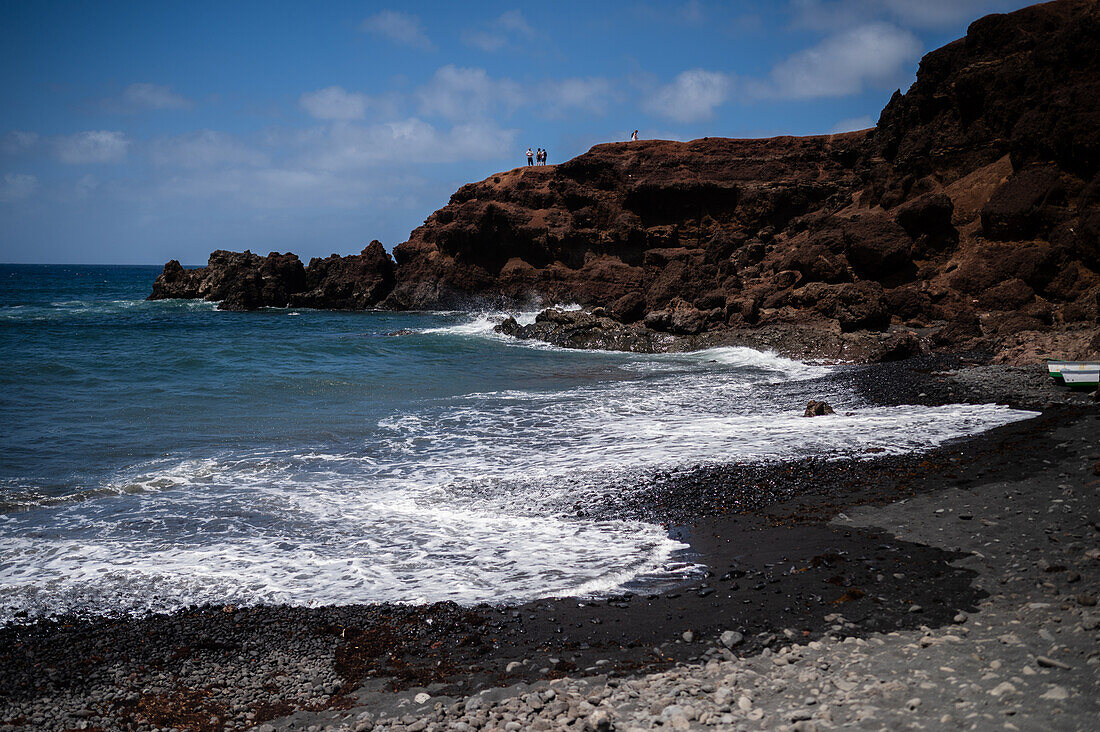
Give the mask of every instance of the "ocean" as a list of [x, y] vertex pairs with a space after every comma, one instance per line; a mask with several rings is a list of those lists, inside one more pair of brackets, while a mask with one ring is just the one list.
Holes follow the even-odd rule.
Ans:
[[[703, 464], [919, 451], [1034, 415], [994, 405], [880, 406], [867, 403], [833, 374], [847, 367], [802, 363], [741, 347], [658, 355], [567, 350], [501, 336], [491, 329], [506, 313], [424, 312], [334, 312], [284, 308], [231, 314], [199, 301], [144, 301], [160, 267], [0, 265], [0, 621], [78, 611], [108, 614], [173, 610], [201, 603], [318, 605], [452, 600], [464, 604], [597, 595], [666, 582], [695, 571], [690, 550], [657, 524], [591, 517], [576, 508], [607, 490], [644, 491], [654, 475]], [[827, 399], [838, 415], [808, 420], [800, 415], [808, 399]], [[529, 322], [535, 313], [511, 313]]]

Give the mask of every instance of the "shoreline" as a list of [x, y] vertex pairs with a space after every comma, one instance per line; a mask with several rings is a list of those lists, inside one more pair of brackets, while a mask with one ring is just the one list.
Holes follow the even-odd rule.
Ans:
[[[406, 606], [200, 608], [134, 619], [64, 619], [2, 628], [0, 724], [24, 721], [23, 728], [111, 727], [213, 729], [277, 721], [280, 728], [319, 724], [356, 727], [366, 712], [376, 721], [390, 707], [431, 712], [442, 699], [461, 699], [480, 690], [583, 676], [640, 679], [712, 662], [732, 665], [840, 634], [863, 638], [948, 627], [960, 613], [973, 613], [991, 596], [981, 574], [955, 546], [943, 547], [893, 536], [892, 527], [859, 518], [948, 490], [970, 493], [996, 482], [1036, 482], [1066, 449], [1054, 436], [1061, 430], [1087, 430], [1100, 416], [1087, 396], [1057, 389], [1028, 370], [967, 366], [959, 359], [931, 358], [841, 371], [834, 378], [850, 379], [875, 403], [942, 403], [958, 401], [1009, 401], [1015, 406], [1044, 408], [1044, 414], [919, 454], [861, 460], [811, 460], [759, 465], [705, 466], [654, 481], [642, 502], [616, 501], [612, 485], [604, 499], [583, 507], [591, 515], [641, 517], [668, 525], [714, 573], [647, 596], [626, 593], [594, 602], [565, 598], [504, 607]], [[719, 640], [727, 630], [743, 638], [726, 649]], [[1077, 586], [1096, 593], [1095, 574]], [[834, 520], [838, 515], [857, 516], [850, 525]], [[415, 703], [416, 694], [429, 694], [428, 702]], [[848, 619], [836, 630], [838, 612]]]

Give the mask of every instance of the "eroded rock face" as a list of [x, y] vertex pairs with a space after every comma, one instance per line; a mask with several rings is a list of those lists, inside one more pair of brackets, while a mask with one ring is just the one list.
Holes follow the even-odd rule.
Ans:
[[163, 272], [154, 282], [151, 300], [176, 298], [202, 299], [219, 302], [219, 309], [241, 311], [266, 306], [282, 307], [288, 305], [293, 294], [301, 290], [305, 283], [305, 271], [297, 255], [272, 252], [265, 258], [247, 251], [241, 253], [218, 250], [211, 254], [206, 267], [186, 271], [175, 259], [164, 266]]
[[347, 310], [355, 310], [373, 308], [390, 293], [394, 285], [394, 267], [392, 259], [381, 243], [375, 239], [358, 255], [341, 256], [334, 254], [324, 259], [316, 258], [312, 259], [305, 271], [305, 284], [303, 290], [294, 294], [292, 301], [293, 306]]
[[844, 202], [862, 183], [851, 167], [860, 154], [864, 132], [837, 136], [756, 140], [703, 139], [691, 142], [647, 141], [598, 145], [587, 153], [559, 166], [515, 169], [461, 188], [444, 207], [394, 250], [398, 283], [388, 303], [395, 307], [452, 307], [480, 299], [519, 304], [538, 300], [608, 307], [636, 319], [639, 304], [618, 301], [641, 294], [647, 313], [667, 309], [673, 300], [723, 299], [740, 291], [739, 267], [730, 257], [747, 245], [762, 245], [739, 258], [749, 264], [765, 255], [764, 242], [795, 219], [831, 201]]
[[624, 344], [639, 351], [670, 338], [702, 340], [711, 333], [797, 331], [804, 326], [832, 334], [819, 352], [859, 352], [862, 358], [892, 358], [927, 349], [984, 349], [994, 354], [1030, 353], [1027, 342], [1052, 344], [1054, 358], [1097, 357], [1086, 347], [1100, 320], [1100, 5], [1090, 0], [1061, 0], [975, 21], [964, 38], [924, 56], [913, 87], [892, 97], [874, 130], [828, 136], [750, 140], [643, 141], [605, 144], [558, 166], [518, 168], [464, 186], [393, 251], [394, 261], [375, 242], [359, 255], [313, 260], [304, 271], [296, 258], [215, 252], [207, 269], [188, 272], [172, 261], [158, 279], [152, 297], [205, 297], [237, 309], [276, 304], [338, 308], [429, 308], [529, 306], [573, 303], [602, 310], [600, 316], [553, 315], [530, 326], [508, 325], [520, 337], [535, 334], [563, 345]]

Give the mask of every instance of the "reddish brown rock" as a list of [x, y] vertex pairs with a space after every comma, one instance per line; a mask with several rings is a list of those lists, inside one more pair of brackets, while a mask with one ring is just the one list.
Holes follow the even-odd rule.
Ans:
[[391, 258], [379, 241], [373, 240], [359, 255], [341, 256], [334, 254], [324, 259], [316, 258], [312, 259], [305, 271], [305, 281], [303, 290], [294, 294], [290, 301], [297, 307], [312, 307], [345, 310], [356, 310], [374, 307], [390, 293], [394, 284], [394, 266]]
[[1051, 163], [1031, 167], [1016, 173], [997, 189], [981, 211], [982, 230], [986, 237], [993, 240], [1030, 240], [1037, 236], [1048, 234], [1055, 225], [1070, 218], [1066, 189], [1059, 170]]
[[305, 286], [305, 271], [296, 255], [271, 252], [265, 258], [247, 251], [241, 253], [218, 250], [211, 254], [206, 267], [186, 271], [174, 260], [168, 263], [154, 283], [150, 300], [177, 298], [199, 298], [219, 302], [219, 310], [250, 310], [265, 306], [283, 307], [289, 304], [291, 296]]
[[810, 400], [804, 412], [804, 417], [811, 417], [835, 414], [834, 410], [830, 405], [823, 401]]
[[[1100, 5], [1093, 0], [1061, 0], [975, 21], [964, 37], [924, 56], [912, 88], [891, 98], [874, 130], [837, 135], [741, 140], [718, 138], [602, 144], [561, 165], [514, 169], [462, 187], [389, 255], [375, 243], [358, 255], [314, 260], [304, 270], [293, 256], [214, 253], [206, 269], [188, 271], [171, 261], [157, 280], [152, 297], [205, 297], [239, 309], [278, 304], [342, 308], [530, 307], [572, 303], [607, 311], [592, 321], [571, 314], [513, 330], [530, 337], [543, 333], [562, 343], [605, 343], [637, 348], [668, 347], [677, 340], [702, 345], [736, 342], [836, 358], [898, 358], [928, 349], [983, 349], [999, 359], [1027, 359], [1042, 351], [1039, 344], [1061, 344], [1059, 352], [1083, 351], [1081, 333], [1100, 324]], [[617, 336], [603, 321], [628, 324]]]
[[[728, 294], [739, 289], [733, 254], [763, 233], [768, 239], [794, 219], [832, 201], [843, 202], [861, 183], [851, 164], [858, 158], [865, 132], [837, 136], [756, 140], [703, 139], [687, 143], [664, 141], [597, 145], [589, 152], [561, 165], [511, 170], [464, 187], [395, 250], [398, 283], [388, 302], [393, 307], [446, 307], [476, 301], [526, 303], [533, 289], [542, 299], [608, 307], [631, 291], [643, 292], [650, 312], [664, 308], [675, 298], [693, 301], [718, 289]], [[615, 275], [594, 279], [588, 275], [596, 261], [615, 262]], [[529, 268], [522, 278], [502, 277], [511, 258], [520, 258]], [[765, 253], [762, 244], [737, 259], [758, 263]]]

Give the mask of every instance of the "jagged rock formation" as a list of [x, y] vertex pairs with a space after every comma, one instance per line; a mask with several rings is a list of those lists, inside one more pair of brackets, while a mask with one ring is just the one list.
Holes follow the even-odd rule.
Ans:
[[211, 254], [206, 267], [188, 270], [175, 260], [170, 261], [155, 281], [149, 300], [183, 298], [219, 301], [219, 309], [241, 311], [265, 307], [309, 307], [349, 310], [373, 308], [391, 292], [394, 285], [394, 268], [392, 260], [380, 242], [374, 240], [358, 255], [340, 256], [334, 254], [324, 259], [313, 258], [305, 268], [295, 254], [270, 253], [264, 258], [248, 251], [241, 253], [218, 250]]
[[[914, 348], [991, 349], [1000, 360], [1030, 361], [1045, 355], [1082, 358], [1100, 350], [1100, 3], [1094, 0], [1061, 0], [975, 21], [964, 38], [926, 55], [908, 93], [895, 93], [874, 130], [829, 136], [751, 140], [707, 138], [690, 142], [649, 141], [603, 144], [561, 165], [515, 169], [463, 187], [388, 257], [380, 246], [353, 257], [313, 260], [304, 271], [292, 254], [259, 257], [216, 252], [204, 274], [190, 274], [171, 262], [158, 280], [153, 297], [207, 297], [234, 309], [274, 303], [324, 307], [448, 308], [573, 303], [606, 310], [580, 325], [576, 315], [549, 315], [533, 326], [506, 325], [516, 336], [548, 338], [575, 345], [665, 349], [673, 335], [697, 345], [728, 339], [749, 343], [780, 332], [800, 333], [798, 344], [777, 343], [783, 351], [861, 358], [904, 355]], [[816, 352], [805, 333], [820, 332]]]

